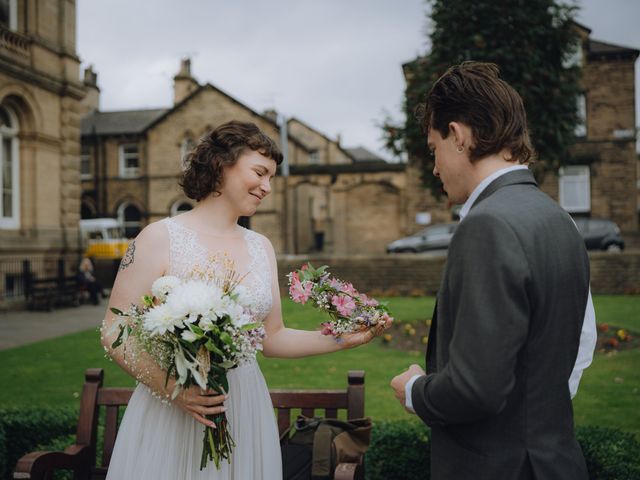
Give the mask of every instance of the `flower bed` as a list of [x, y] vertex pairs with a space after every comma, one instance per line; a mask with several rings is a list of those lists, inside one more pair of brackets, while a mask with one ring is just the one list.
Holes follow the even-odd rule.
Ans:
[[[382, 338], [382, 343], [390, 347], [405, 351], [424, 351], [428, 342], [428, 334], [431, 323], [431, 319], [419, 320], [421, 321], [404, 322], [396, 320], [394, 324]], [[640, 347], [640, 334], [615, 326], [602, 323], [597, 325], [598, 337], [596, 351], [602, 353], [607, 353], [621, 351]]]

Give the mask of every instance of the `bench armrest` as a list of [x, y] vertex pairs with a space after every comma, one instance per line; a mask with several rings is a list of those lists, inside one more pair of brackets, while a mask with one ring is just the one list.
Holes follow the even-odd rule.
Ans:
[[40, 480], [47, 478], [47, 474], [57, 469], [68, 469], [73, 470], [88, 477], [91, 464], [91, 450], [89, 446], [72, 445], [63, 452], [57, 451], [39, 451], [26, 454], [19, 459], [15, 468], [13, 478], [15, 480], [19, 479]]
[[335, 480], [360, 480], [364, 478], [362, 465], [355, 463], [339, 463], [336, 468], [334, 475]]

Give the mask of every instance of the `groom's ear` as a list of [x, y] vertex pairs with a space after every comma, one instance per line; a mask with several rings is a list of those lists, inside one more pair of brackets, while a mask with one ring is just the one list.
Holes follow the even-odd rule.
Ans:
[[470, 146], [471, 140], [471, 132], [470, 128], [463, 124], [459, 122], [449, 122], [449, 134], [457, 146], [463, 146], [466, 150]]

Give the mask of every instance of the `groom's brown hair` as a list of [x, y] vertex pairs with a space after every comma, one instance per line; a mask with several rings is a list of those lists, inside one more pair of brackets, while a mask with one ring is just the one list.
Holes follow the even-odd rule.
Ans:
[[473, 135], [473, 143], [469, 149], [470, 160], [475, 161], [500, 152], [505, 149], [511, 152], [512, 159], [524, 164], [534, 160], [534, 152], [528, 132], [526, 113], [521, 96], [512, 87], [499, 77], [499, 68], [496, 64], [467, 61], [452, 67], [436, 81], [427, 96], [427, 103], [418, 108], [418, 117], [426, 134], [430, 128], [439, 132], [444, 139], [449, 135], [449, 122], [460, 122], [471, 128]]

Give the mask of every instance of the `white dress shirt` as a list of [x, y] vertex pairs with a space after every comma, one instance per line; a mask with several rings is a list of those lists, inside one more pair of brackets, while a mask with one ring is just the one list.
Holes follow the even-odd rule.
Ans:
[[[591, 364], [593, 358], [597, 337], [595, 312], [592, 300], [591, 292], [589, 287], [587, 304], [580, 339], [580, 343], [575, 365], [568, 382], [571, 398], [575, 397], [583, 371]], [[477, 199], [489, 184], [499, 177], [512, 171], [529, 169], [524, 165], [517, 165], [499, 170], [488, 176], [476, 187], [462, 207], [459, 213], [461, 222], [466, 216]], [[414, 375], [405, 386], [406, 408], [415, 413], [412, 402], [411, 394], [413, 385], [420, 375]]]

